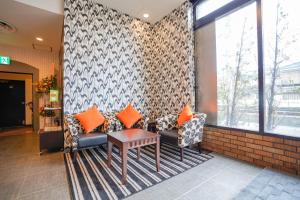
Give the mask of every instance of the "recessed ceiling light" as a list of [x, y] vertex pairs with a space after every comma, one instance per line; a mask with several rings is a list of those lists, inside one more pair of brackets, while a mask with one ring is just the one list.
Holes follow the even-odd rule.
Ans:
[[144, 13], [143, 16], [145, 18], [149, 18], [149, 14], [148, 13]]
[[43, 41], [43, 39], [39, 37], [36, 37], [36, 40], [41, 41], [39, 42]]

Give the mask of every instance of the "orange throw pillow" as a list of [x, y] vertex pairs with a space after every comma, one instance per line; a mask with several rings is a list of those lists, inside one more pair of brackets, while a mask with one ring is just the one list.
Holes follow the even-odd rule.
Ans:
[[131, 128], [136, 122], [142, 118], [142, 117], [139, 112], [135, 109], [133, 107], [130, 103], [125, 109], [116, 115], [119, 120], [124, 124], [126, 128]]
[[85, 134], [86, 133], [89, 133], [99, 126], [103, 124], [105, 120], [104, 116], [97, 110], [97, 107], [93, 106], [94, 107], [90, 108], [84, 112], [80, 113], [75, 116], [80, 122], [80, 123], [84, 129]]
[[189, 105], [186, 105], [183, 109], [179, 116], [177, 120], [179, 126], [181, 126], [186, 122], [192, 119], [193, 118], [193, 114], [191, 110]]

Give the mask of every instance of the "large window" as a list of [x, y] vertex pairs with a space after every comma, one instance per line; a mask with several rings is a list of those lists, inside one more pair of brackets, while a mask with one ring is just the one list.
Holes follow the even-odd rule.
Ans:
[[196, 19], [200, 19], [200, 18], [205, 16], [218, 9], [223, 6], [232, 1], [233, 0], [203, 0], [201, 3], [197, 4], [196, 9]]
[[[218, 1], [220, 4], [214, 5], [215, 0], [204, 0], [195, 6], [196, 22], [195, 39], [196, 43], [197, 83], [197, 104], [198, 110], [208, 113], [208, 124], [226, 127], [275, 133], [296, 136], [300, 136], [300, 27], [300, 14], [297, 10], [300, 5], [300, 1], [288, 0], [251, 0], [230, 0]], [[266, 13], [260, 19], [260, 13]], [[212, 17], [211, 13], [217, 13]]]
[[265, 131], [277, 133], [287, 133], [291, 135], [296, 135], [300, 136], [300, 22], [299, 24], [300, 14], [299, 9], [300, 5], [300, 1], [290, 0], [265, 0], [263, 3], [263, 12], [268, 14], [263, 15], [264, 47], [264, 61], [265, 83]]

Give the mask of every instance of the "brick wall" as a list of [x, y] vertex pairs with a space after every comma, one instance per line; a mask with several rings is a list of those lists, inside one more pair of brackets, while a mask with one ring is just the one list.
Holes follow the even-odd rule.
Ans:
[[203, 148], [209, 150], [232, 157], [238, 159], [242, 160], [264, 167], [269, 167], [277, 169], [291, 173], [300, 175], [300, 141], [286, 139], [273, 136], [269, 136], [261, 135], [245, 131], [239, 131], [227, 130], [219, 128], [205, 127], [204, 132], [203, 144]]

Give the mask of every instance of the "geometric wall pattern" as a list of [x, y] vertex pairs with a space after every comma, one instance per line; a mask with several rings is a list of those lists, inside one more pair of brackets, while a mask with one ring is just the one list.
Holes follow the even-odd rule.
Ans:
[[125, 107], [128, 103], [132, 103], [143, 115], [153, 118], [166, 114], [179, 111], [186, 102], [194, 106], [194, 85], [193, 36], [191, 4], [186, 2], [160, 21], [153, 25], [101, 5], [97, 0], [86, 0], [82, 1], [72, 0], [65, 0], [64, 11], [65, 16], [64, 23], [64, 113], [77, 113], [95, 104], [104, 112], [118, 111]]

